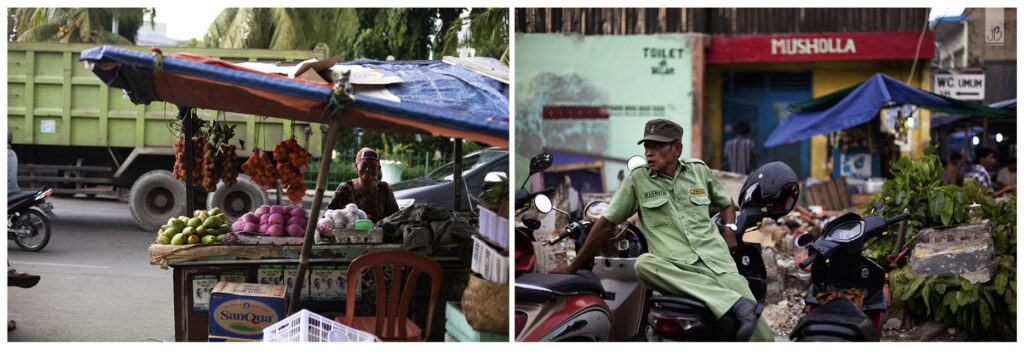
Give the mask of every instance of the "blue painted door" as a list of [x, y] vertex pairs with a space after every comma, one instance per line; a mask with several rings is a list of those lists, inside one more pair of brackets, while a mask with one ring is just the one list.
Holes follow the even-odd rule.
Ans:
[[747, 121], [751, 128], [750, 137], [756, 141], [761, 152], [761, 159], [756, 166], [775, 161], [782, 161], [791, 167], [802, 180], [810, 175], [810, 152], [809, 139], [765, 149], [762, 144], [784, 118], [792, 114], [789, 105], [811, 99], [811, 72], [732, 72], [723, 76], [723, 141], [719, 143], [717, 149], [724, 150], [724, 143], [735, 136], [734, 127], [741, 121]]

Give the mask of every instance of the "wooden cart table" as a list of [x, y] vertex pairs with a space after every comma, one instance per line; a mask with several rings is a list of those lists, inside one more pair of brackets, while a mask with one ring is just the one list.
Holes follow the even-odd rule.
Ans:
[[[176, 245], [150, 245], [151, 264], [173, 269], [175, 341], [207, 341], [209, 317], [208, 305], [209, 297], [207, 288], [221, 280], [246, 283], [285, 284], [288, 271], [296, 272], [302, 245]], [[468, 258], [453, 256], [449, 257], [433, 257], [444, 269], [442, 297], [435, 309], [432, 331], [429, 340], [444, 341], [445, 309], [442, 304], [449, 301], [459, 302], [467, 283], [470, 270]], [[374, 251], [400, 249], [401, 244], [378, 244], [374, 245], [313, 245], [307, 277], [315, 273], [322, 273], [344, 277], [344, 272], [350, 262], [359, 255]], [[330, 317], [343, 314], [345, 309], [343, 291], [337, 290], [343, 293], [305, 293], [299, 307]], [[409, 313], [416, 320], [425, 320], [416, 313], [425, 314], [425, 305], [420, 309], [416, 304], [426, 304], [426, 298], [414, 298]], [[372, 298], [363, 298], [357, 303], [360, 314], [373, 314]], [[307, 281], [303, 287], [320, 290], [318, 283], [311, 283]], [[281, 276], [276, 280], [267, 280], [267, 276]]]

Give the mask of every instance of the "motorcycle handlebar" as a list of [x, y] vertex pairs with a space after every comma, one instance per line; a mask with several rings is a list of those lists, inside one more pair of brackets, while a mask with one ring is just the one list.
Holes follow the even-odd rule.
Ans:
[[566, 229], [566, 230], [562, 232], [553, 239], [549, 240], [546, 244], [547, 245], [552, 245], [559, 242], [560, 241], [569, 235], [570, 231], [570, 230]]
[[799, 264], [800, 269], [804, 269], [816, 260], [819, 255], [818, 253], [812, 251], [806, 259]]
[[885, 221], [886, 225], [890, 225], [907, 219], [912, 215], [909, 213], [903, 213], [890, 218], [885, 219]]

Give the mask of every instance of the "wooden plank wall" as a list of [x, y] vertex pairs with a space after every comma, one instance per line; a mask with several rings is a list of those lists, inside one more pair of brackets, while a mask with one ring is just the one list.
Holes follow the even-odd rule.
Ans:
[[902, 31], [922, 31], [928, 21], [929, 8], [668, 8], [516, 8], [515, 13], [516, 32], [527, 33], [577, 33], [585, 35], [613, 35], [670, 33], [749, 34]]
[[852, 197], [847, 184], [844, 178], [837, 178], [811, 186], [805, 189], [805, 201], [808, 206], [815, 205], [821, 206], [826, 210], [842, 210], [853, 206]]

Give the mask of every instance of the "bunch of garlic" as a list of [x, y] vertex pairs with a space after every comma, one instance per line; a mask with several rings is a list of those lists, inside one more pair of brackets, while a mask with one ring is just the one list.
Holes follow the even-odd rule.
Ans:
[[329, 226], [334, 229], [354, 229], [354, 225], [355, 221], [368, 218], [367, 217], [366, 213], [354, 204], [351, 203], [346, 205], [344, 209], [329, 209], [325, 211], [323, 216], [318, 221], [317, 225], [320, 226], [324, 225]]

